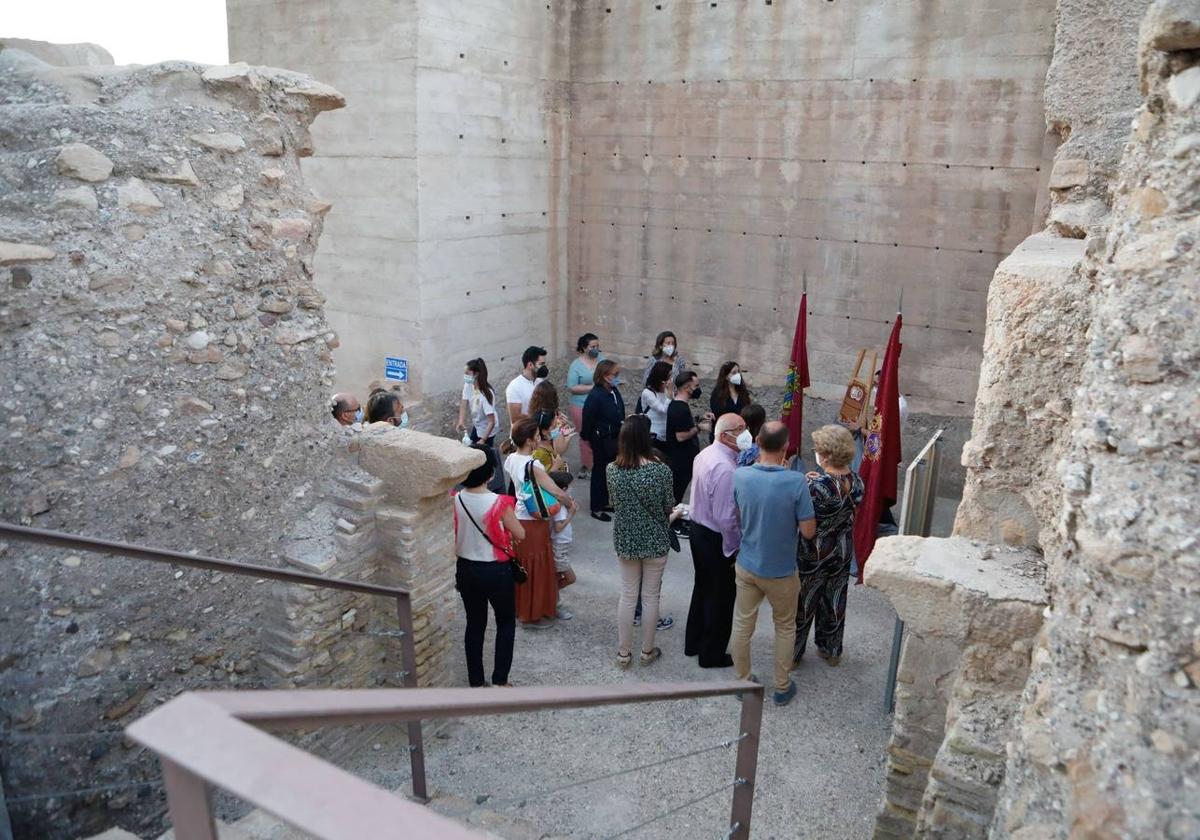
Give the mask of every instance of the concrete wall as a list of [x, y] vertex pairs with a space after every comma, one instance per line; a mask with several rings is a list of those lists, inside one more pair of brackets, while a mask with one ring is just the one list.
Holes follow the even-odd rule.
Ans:
[[627, 356], [644, 356], [656, 331], [673, 329], [687, 357], [709, 372], [729, 357], [742, 363], [752, 384], [779, 384], [786, 370], [802, 273], [808, 274], [811, 307], [809, 347], [815, 394], [841, 395], [858, 347], [883, 345], [903, 287], [906, 329], [901, 384], [914, 412], [969, 415], [978, 377], [988, 284], [997, 262], [1034, 227], [1045, 135], [1041, 95], [1053, 41], [1054, 3], [1049, 0], [915, 3], [663, 2], [591, 0], [577, 4], [572, 27], [571, 201], [569, 250], [571, 331], [595, 330], [609, 349]]
[[415, 399], [457, 388], [463, 361], [480, 354], [498, 371], [508, 370], [531, 341], [560, 345], [564, 327], [567, 110], [569, 7], [528, 0], [491, 7], [438, 0], [356, 4], [352, 13], [330, 0], [307, 0], [285, 6], [254, 0], [228, 0], [231, 55], [313, 71], [345, 91], [349, 108], [315, 134], [319, 154], [305, 168], [312, 183], [333, 203], [316, 263], [328, 298], [328, 314], [342, 341], [337, 357], [339, 386], [363, 392], [368, 381], [382, 377], [384, 355], [408, 357], [412, 381], [406, 392]]

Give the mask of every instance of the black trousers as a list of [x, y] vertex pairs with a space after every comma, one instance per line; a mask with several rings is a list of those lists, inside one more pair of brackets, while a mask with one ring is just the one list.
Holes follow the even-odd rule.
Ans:
[[672, 473], [673, 492], [676, 503], [682, 502], [686, 490], [692, 479], [694, 452], [688, 451], [685, 455], [673, 454], [668, 457], [668, 464]]
[[499, 451], [495, 446], [495, 435], [492, 436], [483, 441], [472, 426], [469, 433], [473, 443], [481, 443], [489, 449], [491, 459], [495, 468], [492, 478], [488, 483], [488, 487], [492, 492], [502, 495], [506, 493], [506, 477], [503, 471], [501, 457]]
[[731, 630], [736, 589], [734, 571], [736, 552], [731, 558], [723, 555], [722, 535], [693, 521], [690, 525], [690, 541], [695, 577], [685, 633], [685, 656], [698, 655], [700, 667], [726, 667], [732, 663], [727, 651]]
[[593, 450], [594, 463], [590, 481], [590, 508], [592, 512], [599, 512], [610, 506], [607, 482], [607, 466], [615, 459], [617, 452], [617, 439], [596, 437], [590, 442]]
[[489, 603], [494, 613], [497, 626], [494, 667], [491, 680], [495, 686], [508, 683], [513, 656], [516, 621], [515, 587], [509, 563], [471, 561], [461, 557], [457, 560], [456, 585], [463, 602], [467, 619], [465, 646], [469, 685], [475, 687], [484, 685], [483, 646], [488, 617]]

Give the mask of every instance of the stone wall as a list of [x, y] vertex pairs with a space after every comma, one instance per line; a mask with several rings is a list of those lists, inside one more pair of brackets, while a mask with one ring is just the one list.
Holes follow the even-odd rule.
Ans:
[[1142, 29], [1141, 86], [1145, 95], [1113, 189], [1113, 219], [1102, 242], [1084, 263], [1095, 288], [1087, 356], [1070, 421], [1063, 428], [1070, 441], [1062, 472], [1069, 485], [1059, 510], [1063, 549], [1047, 555], [1051, 608], [1037, 646], [992, 834], [1024, 838], [1093, 837], [1192, 837], [1200, 834], [1200, 635], [1196, 607], [1200, 587], [1195, 496], [1200, 482], [1200, 289], [1197, 251], [1200, 167], [1200, 7], [1193, 3], [1157, 0]]
[[[282, 533], [310, 507], [324, 466], [333, 337], [314, 285], [312, 257], [327, 206], [306, 187], [297, 159], [311, 148], [307, 128], [319, 112], [342, 105], [339, 93], [299, 73], [243, 66], [209, 68], [177, 62], [137, 68], [54, 68], [12, 48], [0, 51], [0, 317], [0, 365], [5, 373], [0, 451], [0, 517], [33, 525], [259, 563], [279, 563]], [[0, 766], [17, 836], [64, 837], [118, 820], [147, 831], [158, 829], [165, 806], [157, 763], [122, 739], [120, 726], [185, 688], [260, 686], [271, 681], [256, 665], [257, 631], [269, 587], [245, 578], [11, 543], [2, 547], [6, 576], [0, 595]]]
[[[1194, 497], [1200, 474], [1198, 275], [1196, 255], [1200, 135], [1200, 6], [1180, 0], [1152, 3], [1138, 39], [1143, 104], [1132, 103], [1129, 55], [1105, 55], [1096, 44], [1121, 45], [1130, 54], [1141, 4], [1061, 2], [1059, 11], [1059, 45], [1048, 83], [1052, 115], [1073, 98], [1075, 142], [1060, 148], [1056, 174], [1087, 158], [1087, 179], [1051, 187], [1100, 207], [1078, 231], [1051, 224], [1051, 233], [1033, 236], [1002, 264], [992, 288], [984, 368], [971, 440], [963, 453], [969, 477], [955, 532], [989, 542], [1028, 546], [1034, 568], [1045, 566], [1047, 607], [1042, 622], [994, 623], [992, 648], [1009, 653], [987, 665], [987, 694], [973, 690], [966, 646], [952, 673], [953, 649], [923, 658], [922, 728], [911, 726], [899, 703], [893, 745], [917, 730], [925, 750], [896, 768], [889, 758], [889, 784], [877, 836], [1060, 838], [1192, 837], [1200, 833], [1195, 781], [1200, 753], [1200, 640], [1195, 608], [1199, 585]], [[882, 540], [868, 568], [868, 582], [888, 591], [913, 627], [902, 660], [928, 643], [921, 628], [958, 614], [943, 607], [946, 576], [921, 574], [920, 565], [935, 541]], [[951, 566], [1004, 571], [969, 545], [957, 544]], [[1119, 164], [1115, 131], [1134, 128]], [[919, 807], [914, 812], [917, 767], [927, 769]], [[992, 730], [986, 737], [963, 736], [963, 721]], [[928, 748], [938, 740], [938, 710], [946, 722], [934, 759]], [[1089, 237], [1084, 243], [1053, 239], [1052, 233]], [[985, 615], [995, 606], [991, 597], [976, 609]]]

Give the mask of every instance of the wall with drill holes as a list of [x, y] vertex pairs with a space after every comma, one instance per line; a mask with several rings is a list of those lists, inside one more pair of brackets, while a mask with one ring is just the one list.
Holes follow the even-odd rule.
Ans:
[[786, 372], [803, 274], [807, 273], [810, 305], [808, 346], [815, 394], [840, 397], [859, 347], [883, 348], [902, 288], [905, 322], [901, 386], [914, 412], [969, 415], [978, 382], [988, 284], [998, 262], [1035, 227], [1045, 144], [1042, 92], [1053, 43], [1054, 0], [904, 2], [828, 0], [590, 0], [576, 4], [572, 38], [571, 195], [569, 224], [570, 324], [599, 333], [610, 351], [643, 357], [659, 329], [675, 330], [686, 357], [709, 374], [726, 358], [740, 361], [752, 385], [780, 385]]
[[501, 381], [531, 341], [556, 347], [564, 341], [566, 302], [567, 102], [569, 5], [526, 0], [492, 5], [433, 0], [364, 0], [349, 7], [323, 0], [296, 0], [285, 5], [259, 0], [229, 0], [230, 58], [312, 70], [346, 93], [345, 117], [316, 131], [316, 154], [306, 162], [306, 174], [318, 193], [333, 202], [315, 268], [328, 298], [327, 315], [341, 342], [336, 358], [338, 387], [365, 395], [367, 382], [383, 377], [385, 356], [402, 356], [411, 362], [406, 400], [460, 387], [463, 361], [481, 354]]
[[384, 355], [403, 355], [413, 361], [410, 393], [417, 398], [453, 390], [466, 357], [484, 355], [502, 385], [526, 344], [545, 343], [555, 360], [571, 356], [574, 336], [588, 329], [601, 335], [606, 351], [628, 360], [644, 357], [659, 329], [676, 331], [684, 354], [707, 376], [729, 357], [742, 363], [753, 386], [780, 385], [786, 370], [802, 275], [809, 276], [812, 394], [839, 399], [859, 346], [882, 348], [903, 288], [906, 329], [901, 385], [913, 412], [969, 416], [978, 380], [988, 283], [998, 262], [1041, 222], [1055, 135], [1046, 139], [1042, 94], [1054, 37], [1054, 0], [851, 2], [844, 0], [593, 0], [468, 4], [437, 0], [358, 3], [351, 14], [324, 0], [299, 0], [282, 10], [262, 0], [230, 0], [231, 57], [309, 70], [344, 91], [349, 105], [315, 130], [317, 154], [305, 167], [318, 192], [333, 202], [316, 262], [330, 321], [339, 332], [338, 383], [356, 391], [381, 375]]

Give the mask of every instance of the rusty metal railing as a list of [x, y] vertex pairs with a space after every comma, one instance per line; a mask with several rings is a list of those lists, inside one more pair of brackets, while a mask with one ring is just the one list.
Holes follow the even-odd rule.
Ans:
[[[395, 600], [403, 665], [402, 682], [406, 689], [416, 688], [416, 657], [412, 623], [411, 595], [406, 589], [322, 577], [317, 575], [258, 565], [241, 563], [171, 550], [131, 544], [0, 522], [0, 537], [54, 547], [116, 555], [172, 565], [211, 570], [229, 574], [274, 580], [289, 583], [391, 598]], [[428, 801], [421, 718], [408, 719], [408, 732], [413, 798], [422, 802]]]
[[481, 835], [273, 737], [261, 730], [317, 726], [407, 721], [700, 698], [741, 693], [741, 711], [730, 822], [725, 838], [749, 838], [764, 694], [760, 683], [736, 682], [516, 688], [324, 690], [184, 693], [126, 728], [127, 736], [157, 753], [162, 765], [170, 815], [177, 840], [218, 840], [211, 799], [212, 788], [221, 788], [268, 812], [290, 826], [325, 840], [400, 837], [470, 840]]

